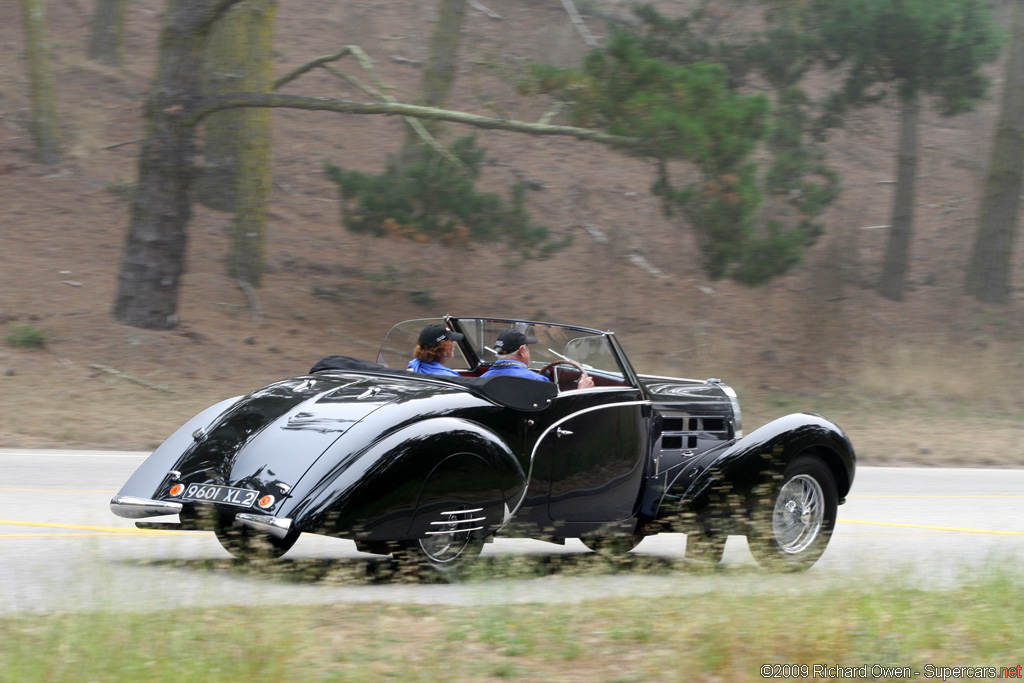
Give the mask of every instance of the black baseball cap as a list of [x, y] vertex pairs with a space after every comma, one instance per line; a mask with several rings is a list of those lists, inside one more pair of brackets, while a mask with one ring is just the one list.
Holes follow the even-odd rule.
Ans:
[[501, 333], [494, 345], [496, 352], [501, 355], [506, 355], [514, 353], [523, 345], [537, 343], [537, 338], [528, 336], [517, 330], [513, 329], [509, 329]]
[[421, 347], [426, 348], [430, 348], [436, 346], [445, 340], [458, 341], [463, 339], [465, 335], [453, 331], [444, 324], [432, 324], [424, 327], [419, 336], [418, 342]]

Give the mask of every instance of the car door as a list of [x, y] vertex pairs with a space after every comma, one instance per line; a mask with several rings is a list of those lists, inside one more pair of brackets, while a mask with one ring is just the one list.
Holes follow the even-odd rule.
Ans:
[[613, 522], [630, 518], [636, 511], [648, 453], [648, 404], [633, 390], [560, 396], [554, 409], [562, 416], [548, 427], [537, 443], [534, 458], [534, 480], [536, 485], [548, 486], [548, 517], [554, 521], [576, 522]]

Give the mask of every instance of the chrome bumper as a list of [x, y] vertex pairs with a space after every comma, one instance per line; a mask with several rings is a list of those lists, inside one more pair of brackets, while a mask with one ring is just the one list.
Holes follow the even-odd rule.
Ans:
[[164, 515], [179, 514], [183, 507], [182, 503], [147, 499], [130, 496], [115, 495], [110, 502], [110, 509], [114, 514], [125, 518], [136, 519]]
[[277, 538], [282, 539], [286, 537], [291, 529], [292, 523], [292, 519], [275, 517], [268, 515], [262, 515], [247, 513], [240, 513], [235, 516], [236, 523], [267, 533]]

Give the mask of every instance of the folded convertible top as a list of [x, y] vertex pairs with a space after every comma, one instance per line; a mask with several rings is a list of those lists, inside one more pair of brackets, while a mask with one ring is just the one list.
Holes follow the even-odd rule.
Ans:
[[378, 374], [405, 378], [416, 377], [444, 381], [467, 388], [473, 393], [501, 406], [516, 410], [530, 412], [542, 410], [548, 406], [556, 395], [558, 390], [554, 383], [504, 375], [498, 375], [490, 377], [459, 377], [440, 375], [427, 375], [391, 368], [387, 366], [352, 357], [335, 355], [323, 358], [311, 368], [310, 373], [333, 370]]

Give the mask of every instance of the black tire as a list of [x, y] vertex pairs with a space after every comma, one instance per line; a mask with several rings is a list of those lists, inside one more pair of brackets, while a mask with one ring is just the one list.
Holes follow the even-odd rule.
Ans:
[[837, 489], [833, 473], [820, 458], [810, 455], [800, 455], [785, 470], [782, 480], [773, 490], [771, 498], [754, 511], [748, 536], [749, 546], [759, 565], [766, 569], [793, 572], [806, 570], [818, 560], [828, 545], [835, 524], [837, 508]]
[[278, 538], [267, 533], [236, 523], [234, 514], [221, 512], [214, 519], [214, 532], [221, 545], [234, 557], [245, 560], [276, 559], [288, 552], [298, 539], [300, 532], [292, 530], [283, 538]]
[[638, 545], [643, 540], [644, 536], [640, 534], [634, 534], [626, 536], [586, 537], [581, 537], [580, 540], [585, 546], [594, 552], [605, 556], [614, 557], [624, 555], [628, 553]]
[[447, 581], [453, 581], [464, 576], [482, 550], [484, 541], [470, 537], [464, 532], [403, 542], [393, 555], [398, 562], [401, 569], [415, 577], [421, 578], [425, 575], [432, 575]]
[[713, 533], [695, 531], [686, 535], [685, 559], [696, 569], [711, 569], [721, 562], [724, 552], [727, 536]]

